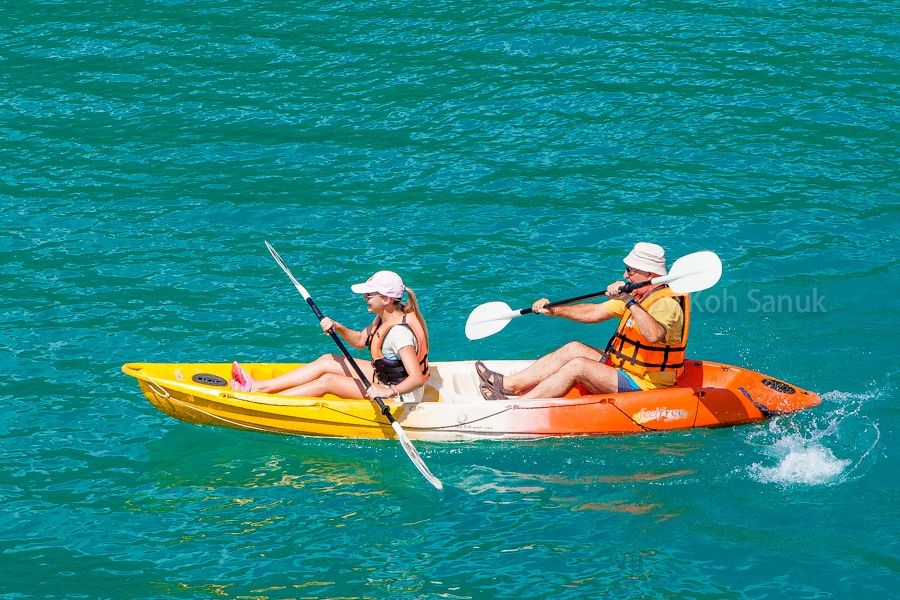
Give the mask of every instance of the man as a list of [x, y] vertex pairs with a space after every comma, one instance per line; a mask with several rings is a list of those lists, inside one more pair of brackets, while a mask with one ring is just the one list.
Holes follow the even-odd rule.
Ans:
[[[521, 372], [506, 376], [489, 370], [480, 362], [475, 365], [481, 381], [481, 392], [488, 400], [502, 400], [509, 396], [525, 398], [543, 398], [562, 397], [579, 383], [587, 392], [596, 394], [637, 391], [672, 386], [682, 371], [690, 321], [689, 296], [677, 296], [664, 284], [656, 286], [651, 284], [628, 293], [622, 293], [623, 280], [608, 285], [606, 296], [610, 299], [602, 304], [585, 303], [547, 308], [548, 300], [544, 297], [533, 304], [532, 309], [536, 313], [564, 318], [583, 323], [599, 323], [615, 317], [621, 320], [605, 351], [574, 341], [543, 357]], [[664, 249], [656, 244], [638, 242], [625, 259], [625, 279], [632, 283], [644, 282], [667, 273]]]

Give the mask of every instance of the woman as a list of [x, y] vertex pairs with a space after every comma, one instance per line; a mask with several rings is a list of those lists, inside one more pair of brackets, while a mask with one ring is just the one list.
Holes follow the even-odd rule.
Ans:
[[[355, 331], [327, 318], [320, 321], [324, 332], [333, 330], [355, 348], [369, 347], [373, 359], [371, 363], [355, 359], [360, 368], [372, 385], [366, 390], [343, 355], [325, 354], [314, 361], [283, 375], [268, 380], [254, 379], [237, 362], [233, 363], [231, 387], [236, 390], [310, 397], [321, 397], [328, 394], [350, 399], [399, 397], [402, 402], [415, 402], [421, 400], [422, 389], [428, 377], [428, 338], [426, 325], [419, 309], [416, 296], [412, 289], [405, 287], [399, 275], [390, 271], [378, 271], [364, 283], [351, 286], [352, 291], [363, 296], [370, 312], [376, 315], [374, 321], [362, 331]], [[408, 303], [401, 303], [404, 292], [408, 295]]]

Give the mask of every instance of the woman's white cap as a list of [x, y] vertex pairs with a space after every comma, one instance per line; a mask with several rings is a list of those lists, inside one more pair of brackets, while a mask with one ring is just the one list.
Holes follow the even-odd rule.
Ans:
[[661, 246], [655, 244], [644, 242], [639, 242], [635, 244], [634, 249], [624, 258], [624, 263], [631, 268], [661, 276], [667, 274], [665, 252]]
[[379, 271], [370, 277], [366, 282], [352, 285], [351, 290], [357, 294], [376, 293], [391, 298], [401, 300], [405, 290], [402, 280], [399, 275], [391, 271]]

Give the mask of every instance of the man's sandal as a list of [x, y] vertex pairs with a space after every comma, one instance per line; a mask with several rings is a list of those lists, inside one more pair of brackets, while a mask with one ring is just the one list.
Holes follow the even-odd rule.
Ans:
[[483, 381], [480, 385], [480, 389], [481, 393], [485, 400], [493, 401], [498, 400], [507, 400], [507, 397], [498, 390], [491, 385]]
[[[475, 366], [476, 372], [482, 383], [492, 388], [496, 392], [504, 396], [512, 395], [514, 393], [503, 386], [504, 377], [502, 374], [489, 370], [482, 361], [476, 361]], [[485, 395], [483, 391], [481, 395]]]

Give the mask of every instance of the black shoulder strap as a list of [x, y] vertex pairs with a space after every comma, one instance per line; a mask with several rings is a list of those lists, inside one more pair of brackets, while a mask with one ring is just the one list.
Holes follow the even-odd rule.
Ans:
[[373, 338], [375, 334], [380, 326], [381, 322], [380, 316], [377, 316], [375, 320], [372, 325], [371, 324], [372, 329], [368, 335], [365, 342], [365, 347], [370, 349]]

